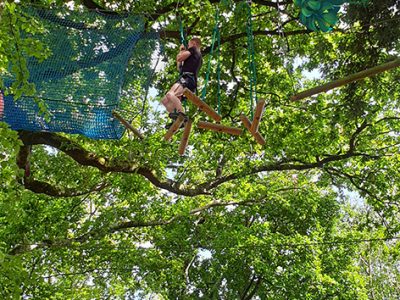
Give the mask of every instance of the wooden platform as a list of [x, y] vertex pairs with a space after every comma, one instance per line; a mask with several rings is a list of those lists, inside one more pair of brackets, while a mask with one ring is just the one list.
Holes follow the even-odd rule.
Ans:
[[173, 124], [172, 125], [168, 130], [164, 137], [165, 142], [166, 141], [169, 141], [174, 134], [178, 131], [181, 125], [184, 121], [184, 116], [180, 114]]
[[192, 92], [189, 89], [185, 88], [183, 92], [187, 99], [205, 113], [217, 122], [220, 122], [222, 118], [222, 117], [209, 106], [197, 96]]
[[184, 155], [185, 150], [187, 147], [192, 126], [192, 120], [188, 120], [186, 124], [185, 125], [184, 131], [181, 138], [180, 145], [178, 151], [181, 156]]
[[258, 132], [259, 125], [263, 114], [265, 104], [265, 100], [260, 100], [259, 102], [258, 100], [256, 107], [253, 120], [251, 124], [251, 129], [249, 130], [253, 133]]
[[218, 132], [221, 132], [233, 135], [239, 135], [242, 133], [242, 129], [231, 127], [226, 126], [219, 124], [212, 123], [201, 121], [199, 121], [197, 125], [198, 125], [198, 128], [205, 129]]
[[241, 113], [240, 118], [243, 124], [248, 130], [259, 144], [264, 145], [266, 142], [264, 138], [262, 137], [258, 131], [256, 132], [252, 131], [251, 129], [252, 125], [249, 119], [243, 114], [242, 115]]

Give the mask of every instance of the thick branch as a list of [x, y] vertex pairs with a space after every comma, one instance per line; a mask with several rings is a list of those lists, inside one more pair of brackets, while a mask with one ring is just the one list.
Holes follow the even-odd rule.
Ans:
[[331, 155], [321, 160], [311, 163], [298, 164], [290, 163], [274, 163], [267, 165], [262, 166], [246, 171], [231, 174], [220, 178], [211, 182], [207, 182], [200, 185], [201, 189], [209, 190], [213, 189], [222, 184], [226, 182], [234, 180], [250, 175], [252, 175], [263, 172], [282, 171], [288, 171], [293, 170], [302, 171], [312, 169], [321, 168], [325, 165], [329, 163], [339, 161], [346, 160], [353, 157], [361, 157], [376, 158], [364, 153], [360, 153], [346, 152], [348, 153], [337, 155]]
[[[51, 146], [63, 152], [69, 156], [82, 166], [92, 166], [104, 172], [129, 173], [140, 175], [144, 177], [157, 187], [171, 192], [177, 195], [190, 196], [205, 195], [209, 195], [211, 190], [226, 182], [238, 179], [248, 175], [252, 175], [263, 172], [296, 170], [300, 171], [310, 169], [321, 168], [325, 165], [331, 162], [346, 160], [352, 157], [362, 156], [375, 159], [377, 158], [364, 153], [358, 153], [354, 151], [354, 147], [350, 145], [350, 149], [347, 153], [336, 155], [327, 155], [324, 159], [313, 162], [308, 162], [300, 163], [291, 161], [289, 162], [275, 162], [262, 166], [242, 171], [205, 182], [193, 188], [181, 188], [173, 181], [162, 181], [156, 176], [154, 171], [146, 167], [126, 161], [111, 160], [105, 157], [100, 157], [93, 153], [89, 152], [77, 144], [64, 137], [56, 134], [43, 132], [39, 133], [33, 133], [21, 132], [20, 137], [25, 145], [34, 145], [43, 144]], [[43, 190], [44, 194], [47, 191]]]
[[[104, 157], [100, 157], [86, 150], [79, 145], [64, 137], [53, 133], [43, 132], [33, 133], [24, 131], [20, 133], [20, 137], [25, 145], [35, 145], [44, 144], [56, 148], [69, 156], [82, 166], [92, 166], [104, 172], [108, 172], [129, 173], [141, 175], [150, 181], [156, 187], [167, 190], [178, 195], [191, 196], [209, 194], [208, 192], [200, 188], [190, 189], [182, 189], [175, 187], [175, 185], [169, 182], [164, 182], [157, 178], [153, 171], [146, 167], [131, 163], [127, 161], [114, 161]], [[53, 189], [53, 194], [58, 192], [54, 189]], [[45, 190], [41, 189], [45, 194]]]
[[[265, 6], [269, 7], [278, 8], [278, 6], [285, 5], [292, 3], [292, 1], [285, 1], [277, 2], [261, 0], [254, 0], [250, 2], [261, 6]], [[217, 3], [221, 2], [221, 0], [209, 0], [210, 3]], [[243, 0], [236, 0], [233, 2], [240, 2]]]
[[30, 190], [35, 193], [39, 193], [48, 195], [54, 197], [74, 197], [81, 196], [89, 194], [93, 192], [100, 191], [107, 187], [106, 183], [94, 187], [88, 190], [82, 191], [76, 188], [62, 188], [54, 186], [51, 184], [43, 181], [39, 181], [30, 177], [25, 179], [24, 184], [25, 188]]
[[[287, 31], [286, 32], [279, 30], [254, 30], [253, 33], [254, 36], [288, 36], [306, 34], [312, 33], [312, 31], [304, 29], [303, 30], [299, 30]], [[231, 42], [239, 39], [247, 37], [247, 33], [246, 32], [243, 32], [235, 34], [225, 37], [221, 37], [221, 45], [225, 43]], [[211, 50], [211, 46], [204, 48], [202, 51], [203, 54], [208, 54]]]
[[[313, 33], [309, 30], [304, 29], [300, 30], [286, 31], [286, 32], [278, 30], [257, 30], [253, 31], [254, 36], [288, 36], [306, 34]], [[221, 45], [225, 43], [231, 42], [239, 39], [247, 37], [246, 31], [241, 33], [234, 34], [226, 37], [221, 37]], [[180, 31], [168, 31], [159, 31], [160, 38], [165, 39], [170, 38], [180, 40]], [[210, 53], [211, 49], [211, 46], [203, 48], [202, 53], [204, 55]]]

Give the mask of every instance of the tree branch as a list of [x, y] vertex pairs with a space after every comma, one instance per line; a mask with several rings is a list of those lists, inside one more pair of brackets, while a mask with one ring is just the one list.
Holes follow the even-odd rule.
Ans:
[[[35, 145], [44, 144], [56, 148], [69, 156], [79, 164], [83, 166], [89, 166], [94, 167], [104, 172], [128, 173], [141, 175], [151, 182], [155, 186], [162, 189], [167, 190], [178, 195], [190, 196], [203, 195], [209, 195], [209, 192], [206, 191], [199, 188], [189, 189], [183, 189], [175, 187], [171, 182], [164, 182], [157, 178], [153, 171], [149, 168], [133, 164], [127, 161], [114, 161], [104, 157], [100, 157], [95, 154], [88, 151], [83, 148], [78, 144], [73, 142], [65, 137], [53, 133], [43, 132], [34, 133], [22, 131], [20, 134], [20, 138], [24, 143], [26, 145]], [[42, 192], [46, 194], [46, 188], [50, 188], [46, 184], [35, 181], [31, 187], [36, 187]], [[58, 192], [56, 188], [53, 188], [50, 195], [56, 195]]]
[[260, 285], [262, 281], [262, 277], [259, 277], [257, 280], [253, 289], [250, 293], [246, 298], [243, 299], [248, 300], [254, 299], [253, 298], [253, 297], [259, 288]]
[[[287, 31], [285, 32], [277, 29], [275, 30], [254, 30], [253, 33], [254, 36], [291, 36], [295, 35], [308, 34], [313, 32], [311, 31], [306, 29]], [[242, 32], [240, 33], [234, 34], [230, 36], [225, 37], [221, 37], [221, 41], [220, 44], [222, 45], [225, 43], [231, 42], [248, 36], [246, 32]], [[202, 51], [203, 54], [208, 54], [211, 50], [211, 46], [204, 48]]]
[[[130, 221], [122, 222], [110, 227], [108, 230], [102, 230], [97, 228], [96, 230], [88, 232], [78, 237], [77, 238], [51, 241], [48, 240], [33, 244], [24, 244], [17, 245], [8, 253], [11, 255], [19, 255], [36, 249], [69, 247], [76, 243], [83, 243], [87, 241], [91, 238], [98, 238], [124, 230], [136, 228], [142, 228], [168, 225], [179, 219], [186, 217], [188, 215], [177, 215], [169, 219], [152, 221]], [[235, 205], [243, 205], [247, 206], [265, 201], [265, 197], [255, 200], [247, 200], [238, 202], [232, 201], [226, 202], [215, 200], [208, 204], [189, 211], [189, 215], [196, 215], [203, 211], [207, 210], [214, 207], [219, 207]]]
[[[343, 154], [333, 155], [328, 155], [323, 159], [312, 162], [297, 163], [292, 161], [286, 162], [276, 162], [246, 170], [241, 171], [207, 181], [192, 188], [182, 188], [176, 185], [174, 181], [162, 181], [156, 176], [154, 171], [145, 166], [140, 166], [127, 161], [120, 161], [98, 156], [94, 153], [89, 152], [76, 143], [73, 142], [65, 137], [52, 133], [43, 132], [35, 133], [21, 132], [20, 137], [25, 145], [34, 145], [43, 144], [51, 146], [63, 152], [69, 156], [82, 166], [92, 166], [104, 172], [127, 173], [140, 175], [150, 181], [154, 186], [171, 192], [177, 195], [189, 196], [206, 195], [210, 195], [211, 190], [226, 182], [238, 179], [245, 176], [252, 175], [263, 172], [296, 170], [301, 171], [310, 169], [321, 168], [328, 163], [345, 160], [354, 157], [362, 156], [371, 159], [379, 158], [379, 156], [373, 156], [363, 153], [357, 153], [351, 145], [349, 151]], [[51, 190], [51, 195], [55, 195], [60, 192], [51, 188], [44, 183], [32, 182], [32, 188], [37, 187], [40, 192], [46, 193], [47, 190]], [[360, 128], [355, 132], [361, 131]]]
[[[290, 4], [293, 2], [291, 1], [287, 1], [277, 2], [261, 0], [253, 0], [252, 3], [262, 6], [272, 7], [273, 8], [277, 8], [278, 6]], [[209, 0], [210, 4], [211, 2], [212, 4], [221, 2], [221, 0]], [[240, 2], [243, 0], [236, 0], [233, 2]]]
[[69, 189], [64, 188], [56, 187], [48, 183], [43, 181], [39, 181], [29, 177], [30, 178], [25, 178], [24, 183], [25, 188], [35, 193], [45, 194], [50, 196], [57, 197], [74, 197], [86, 195], [91, 193], [100, 191], [109, 186], [104, 183], [93, 187], [90, 190], [80, 191], [76, 188], [67, 188]]

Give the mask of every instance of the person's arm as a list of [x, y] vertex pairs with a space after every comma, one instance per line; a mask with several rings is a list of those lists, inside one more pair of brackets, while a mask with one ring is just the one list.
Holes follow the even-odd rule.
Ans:
[[183, 50], [185, 51], [178, 52], [180, 53], [178, 54], [176, 59], [178, 63], [185, 61], [191, 54], [191, 52], [187, 50]]
[[187, 50], [186, 49], [182, 44], [180, 47], [180, 52], [178, 54], [176, 59], [178, 63], [180, 63], [184, 61], [192, 54], [191, 51]]

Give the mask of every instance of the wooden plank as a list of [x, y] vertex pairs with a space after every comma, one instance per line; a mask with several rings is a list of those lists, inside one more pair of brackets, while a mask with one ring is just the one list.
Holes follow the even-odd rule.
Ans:
[[165, 142], [166, 141], [169, 141], [174, 134], [178, 131], [181, 125], [184, 121], [184, 116], [180, 114], [179, 115], [178, 117], [168, 130], [164, 137]]
[[222, 118], [222, 117], [203, 101], [188, 89], [186, 87], [183, 92], [187, 99], [205, 113], [217, 122], [220, 122]]
[[265, 139], [261, 136], [259, 132], [252, 132], [251, 129], [251, 123], [249, 119], [243, 114], [242, 115], [241, 113], [240, 118], [243, 124], [248, 130], [259, 144], [263, 145], [266, 143]]
[[144, 139], [143, 135], [128, 122], [120, 116], [117, 112], [113, 111], [112, 114], [117, 120], [121, 122], [122, 125], [126, 127], [126, 128], [132, 132], [138, 137], [141, 139]]
[[249, 130], [253, 133], [258, 132], [259, 125], [263, 114], [263, 110], [265, 105], [265, 100], [261, 100], [257, 102], [257, 103], [253, 120], [251, 124], [251, 129]]
[[181, 138], [180, 146], [178, 151], [181, 156], [184, 155], [185, 150], [188, 144], [190, 134], [192, 126], [192, 120], [188, 120], [186, 124], [185, 123], [185, 128]]
[[198, 128], [210, 130], [218, 132], [221, 132], [233, 135], [239, 135], [242, 133], [242, 129], [230, 127], [219, 124], [212, 123], [201, 121], [199, 121], [198, 124]]
[[313, 95], [328, 91], [333, 89], [347, 84], [356, 81], [363, 79], [367, 77], [371, 77], [380, 73], [396, 68], [400, 66], [400, 58], [393, 61], [385, 64], [384, 64], [362, 71], [331, 82], [311, 89], [307, 90], [292, 96], [290, 99], [292, 101], [297, 101]]

